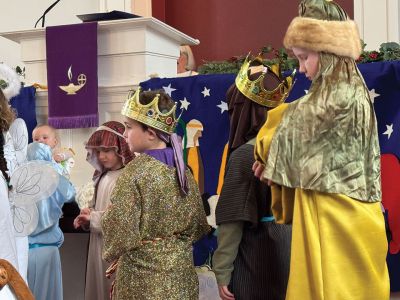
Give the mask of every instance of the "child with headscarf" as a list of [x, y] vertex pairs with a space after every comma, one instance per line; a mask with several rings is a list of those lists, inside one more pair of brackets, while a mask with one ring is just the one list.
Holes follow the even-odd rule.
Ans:
[[119, 261], [114, 266], [116, 270], [116, 278], [113, 293], [113, 299], [180, 299], [198, 299], [198, 280], [193, 263], [192, 243], [197, 240], [209, 230], [199, 190], [191, 173], [184, 164], [181, 142], [174, 131], [177, 121], [175, 114], [176, 104], [165, 92], [143, 91], [139, 89], [125, 103], [122, 112], [126, 129], [124, 135], [132, 153], [141, 154], [125, 167], [117, 181], [111, 200], [111, 206], [104, 214], [102, 220], [102, 228], [104, 236], [104, 246], [103, 257], [108, 261]]
[[389, 280], [386, 264], [387, 244], [383, 215], [381, 210], [380, 155], [375, 114], [368, 90], [355, 62], [361, 52], [360, 39], [356, 25], [339, 5], [332, 1], [320, 0], [303, 0], [299, 7], [300, 16], [291, 21], [284, 40], [286, 48], [292, 49], [300, 64], [300, 69], [312, 82], [308, 94], [294, 102], [282, 105], [269, 112], [268, 120], [258, 135], [256, 154], [258, 161], [254, 166], [255, 173], [272, 185], [272, 202], [280, 203], [280, 210], [274, 212], [288, 222], [291, 218], [293, 230], [289, 282], [286, 299], [349, 299], [353, 300], [378, 299], [382, 300], [389, 299]]
[[103, 239], [100, 222], [102, 216], [107, 208], [110, 204], [110, 198], [117, 179], [121, 173], [124, 166], [130, 162], [133, 157], [123, 136], [124, 126], [122, 123], [115, 121], [109, 121], [100, 126], [96, 130], [90, 137], [85, 147], [87, 151], [87, 160], [95, 169], [94, 177], [95, 191], [93, 201], [88, 208], [83, 208], [79, 216], [77, 216], [74, 222], [75, 228], [81, 227], [85, 230], [90, 230], [90, 237], [86, 275], [85, 299], [89, 300], [94, 299], [108, 299], [110, 293], [112, 281], [105, 276], [109, 264], [102, 259]]

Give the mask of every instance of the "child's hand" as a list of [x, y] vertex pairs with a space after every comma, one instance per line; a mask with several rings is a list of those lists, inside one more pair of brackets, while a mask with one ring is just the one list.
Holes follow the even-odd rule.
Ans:
[[222, 300], [233, 300], [235, 299], [234, 294], [232, 294], [229, 290], [227, 286], [219, 286], [219, 294]]
[[81, 226], [79, 223], [79, 216], [78, 216], [74, 219], [73, 224], [74, 228], [77, 229]]
[[254, 173], [255, 176], [261, 180], [262, 174], [265, 168], [265, 167], [261, 162], [257, 161], [255, 161], [252, 167], [252, 169]]
[[255, 161], [252, 167], [254, 174], [257, 178], [264, 183], [268, 184], [268, 186], [274, 185], [272, 184], [274, 183], [270, 180], [263, 177], [262, 175], [265, 169], [265, 165], [258, 161]]
[[55, 154], [53, 155], [53, 159], [58, 163], [62, 162], [64, 159], [64, 155], [61, 153], [57, 154]]
[[90, 215], [88, 214], [80, 214], [80, 215], [76, 217], [73, 223], [75, 229], [79, 228], [80, 227], [89, 227], [90, 221]]

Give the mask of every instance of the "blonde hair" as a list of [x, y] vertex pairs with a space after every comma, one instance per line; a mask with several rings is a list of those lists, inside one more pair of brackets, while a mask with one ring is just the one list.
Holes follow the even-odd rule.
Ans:
[[190, 46], [186, 45], [182, 45], [181, 47], [180, 45], [180, 53], [186, 56], [187, 58], [187, 63], [185, 67], [186, 70], [189, 71], [193, 71], [196, 69], [196, 65], [194, 56]]
[[57, 132], [56, 128], [53, 127], [53, 126], [46, 124], [40, 124], [36, 126], [33, 130], [34, 130], [44, 127], [48, 127], [52, 133], [53, 132], [57, 137]]

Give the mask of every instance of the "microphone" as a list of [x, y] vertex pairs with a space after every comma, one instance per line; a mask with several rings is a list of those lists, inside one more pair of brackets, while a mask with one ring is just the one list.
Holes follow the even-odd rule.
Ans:
[[37, 25], [40, 20], [42, 20], [42, 27], [44, 27], [45, 23], [45, 15], [57, 4], [62, 0], [58, 0], [56, 1], [45, 10], [43, 14], [36, 22], [34, 26], [35, 29]]

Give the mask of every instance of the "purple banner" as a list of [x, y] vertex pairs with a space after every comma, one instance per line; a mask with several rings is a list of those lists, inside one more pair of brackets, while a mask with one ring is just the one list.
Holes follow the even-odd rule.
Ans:
[[98, 127], [98, 90], [97, 67], [97, 23], [85, 23], [50, 27], [46, 27], [47, 78], [48, 84], [48, 102], [49, 110], [48, 123], [56, 128], [75, 128]]

